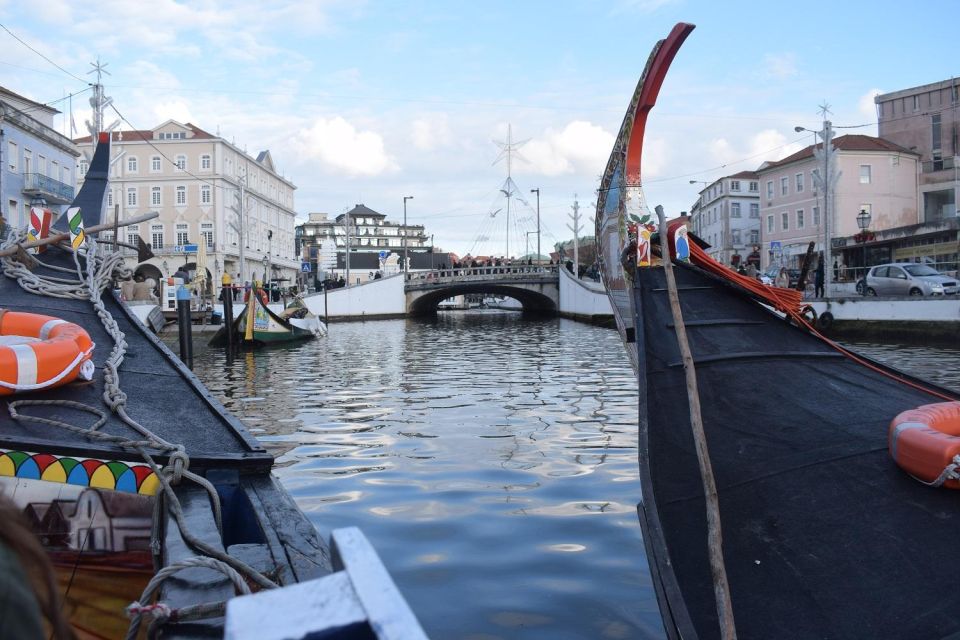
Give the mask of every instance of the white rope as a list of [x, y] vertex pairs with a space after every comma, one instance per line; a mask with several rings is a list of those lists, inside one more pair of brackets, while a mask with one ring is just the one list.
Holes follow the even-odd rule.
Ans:
[[928, 486], [936, 488], [942, 486], [946, 481], [951, 480], [955, 481], [960, 480], [960, 455], [953, 456], [953, 458], [951, 463], [947, 465], [938, 477], [933, 482], [926, 482], [917, 478], [920, 482]]
[[[0, 267], [5, 275], [15, 279], [24, 290], [37, 295], [90, 301], [105, 329], [113, 341], [113, 347], [103, 365], [104, 389], [102, 400], [123, 422], [143, 437], [140, 441], [98, 431], [107, 419], [106, 413], [94, 407], [77, 402], [64, 400], [24, 400], [9, 402], [8, 407], [12, 419], [50, 425], [138, 452], [149, 465], [159, 480], [166, 508], [174, 519], [186, 544], [206, 557], [189, 558], [161, 570], [150, 583], [155, 588], [169, 575], [193, 562], [212, 564], [206, 565], [226, 573], [237, 585], [237, 579], [249, 593], [241, 573], [263, 588], [276, 588], [276, 584], [252, 567], [197, 538], [188, 529], [179, 500], [172, 486], [186, 479], [198, 484], [208, 493], [218, 531], [222, 534], [221, 505], [215, 487], [207, 480], [189, 470], [190, 460], [183, 445], [170, 443], [136, 421], [126, 411], [127, 396], [120, 387], [119, 368], [123, 362], [127, 347], [125, 336], [102, 302], [101, 293], [116, 279], [130, 279], [132, 271], [123, 265], [123, 257], [116, 251], [102, 258], [97, 255], [98, 245], [92, 236], [87, 236], [86, 271], [81, 267], [78, 252], [73, 253], [77, 281], [38, 276], [13, 256], [0, 256]], [[88, 428], [78, 427], [64, 421], [20, 414], [20, 407], [54, 405], [73, 408], [96, 415], [99, 419]], [[147, 449], [169, 454], [167, 465], [161, 470]], [[18, 244], [26, 238], [26, 232], [13, 233], [0, 248], [6, 248]], [[216, 615], [217, 606], [197, 605], [193, 615]], [[141, 616], [137, 615], [131, 626], [134, 636]], [[141, 601], [152, 598], [152, 591], [145, 591]], [[163, 612], [163, 607], [150, 610]], [[58, 266], [59, 271], [71, 271]]]

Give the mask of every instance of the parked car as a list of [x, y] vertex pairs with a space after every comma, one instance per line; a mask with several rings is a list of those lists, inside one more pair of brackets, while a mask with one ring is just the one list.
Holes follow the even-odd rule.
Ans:
[[928, 265], [915, 263], [891, 263], [872, 267], [867, 274], [865, 284], [866, 295], [904, 295], [917, 296], [940, 295], [956, 295], [960, 289], [957, 279], [941, 274]]

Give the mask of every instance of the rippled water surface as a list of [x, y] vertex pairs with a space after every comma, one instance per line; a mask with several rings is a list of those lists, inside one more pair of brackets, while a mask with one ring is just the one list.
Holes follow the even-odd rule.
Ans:
[[333, 324], [328, 337], [295, 347], [269, 349], [240, 356], [228, 367], [220, 350], [197, 355], [195, 372], [266, 445], [280, 449], [277, 474], [324, 536], [337, 527], [358, 525], [373, 543], [429, 635], [434, 638], [659, 638], [663, 633], [646, 563], [635, 505], [641, 495], [637, 468], [636, 385], [617, 332], [566, 320], [528, 320], [515, 313], [480, 311], [441, 314], [435, 319]]
[[927, 344], [923, 345], [909, 344], [879, 344], [863, 342], [846, 342], [845, 344], [856, 351], [905, 372], [933, 382], [960, 393], [960, 343], [948, 344]]

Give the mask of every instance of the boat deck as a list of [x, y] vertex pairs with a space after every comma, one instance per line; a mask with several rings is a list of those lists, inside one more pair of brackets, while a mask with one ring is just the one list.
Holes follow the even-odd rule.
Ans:
[[[128, 348], [119, 370], [121, 387], [128, 395], [126, 409], [132, 418], [169, 442], [184, 445], [195, 469], [210, 467], [240, 467], [249, 471], [268, 471], [273, 459], [199, 382], [195, 376], [152, 334], [143, 330], [139, 322], [110, 291], [103, 293], [104, 304], [126, 337]], [[0, 397], [0, 448], [130, 460], [139, 460], [138, 454], [61, 428], [11, 419], [7, 404], [12, 400], [72, 400], [104, 410], [102, 366], [114, 345], [90, 302], [34, 295], [22, 289], [12, 278], [0, 276], [0, 309], [49, 315], [80, 325], [89, 333], [96, 346], [93, 357], [98, 372], [93, 381], [73, 383], [57, 389]], [[31, 407], [21, 410], [25, 414], [56, 419], [86, 428], [97, 419], [93, 414], [59, 406]], [[100, 431], [137, 439], [138, 435], [111, 413]], [[42, 255], [43, 260], [72, 265], [56, 248]]]
[[[960, 594], [955, 587], [959, 553], [954, 539], [960, 520], [956, 492], [924, 486], [897, 467], [887, 452], [888, 423], [901, 411], [942, 400], [844, 357], [820, 339], [787, 323], [731, 285], [687, 264], [675, 269], [688, 337], [696, 366], [703, 420], [719, 494], [724, 554], [739, 638], [942, 638], [960, 629]], [[671, 636], [717, 638], [719, 631], [708, 557], [704, 498], [690, 426], [686, 387], [662, 268], [642, 269], [633, 290], [640, 372], [640, 460], [644, 499], [639, 508], [666, 627]]]

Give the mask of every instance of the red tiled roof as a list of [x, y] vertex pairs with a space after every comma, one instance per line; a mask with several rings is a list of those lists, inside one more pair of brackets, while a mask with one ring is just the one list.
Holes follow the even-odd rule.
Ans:
[[[881, 138], [857, 134], [850, 134], [834, 138], [833, 145], [839, 151], [888, 151], [915, 155], [919, 154]], [[771, 162], [759, 171], [766, 172], [791, 163], [813, 157], [814, 145], [811, 145], [779, 161]], [[821, 144], [815, 146], [820, 149]]]
[[733, 175], [727, 177], [730, 179], [759, 179], [759, 174], [755, 171], [748, 171], [742, 171]]
[[[154, 141], [155, 130], [124, 130], [124, 131], [112, 131], [112, 142], [147, 141]], [[190, 139], [213, 139], [218, 137], [190, 123], [183, 125], [192, 131], [193, 135]], [[92, 136], [86, 136], [72, 140], [76, 144], [90, 143], [92, 140]]]

